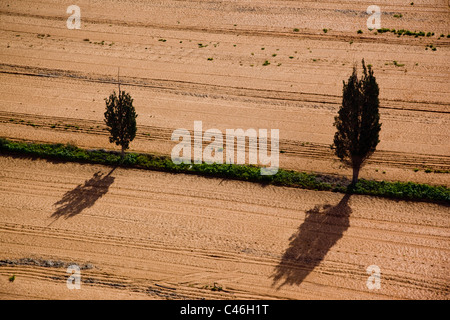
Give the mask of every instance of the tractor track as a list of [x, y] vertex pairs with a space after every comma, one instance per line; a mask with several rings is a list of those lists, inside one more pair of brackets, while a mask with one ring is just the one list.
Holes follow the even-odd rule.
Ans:
[[[0, 123], [7, 123], [24, 126], [32, 126], [39, 129], [107, 136], [109, 135], [103, 122], [91, 120], [28, 114], [0, 111]], [[450, 156], [431, 155], [395, 152], [379, 150], [374, 153], [374, 155], [366, 162], [374, 164], [382, 164], [392, 167], [406, 168], [410, 169], [415, 168], [430, 168], [436, 170], [450, 170]], [[327, 160], [332, 161], [336, 160], [334, 154], [329, 145], [283, 139], [280, 139], [280, 150], [288, 156]], [[136, 138], [144, 140], [157, 141], [173, 145], [174, 141], [171, 141], [172, 129], [154, 126], [140, 125]], [[248, 144], [246, 144], [246, 150], [248, 150]], [[192, 129], [190, 134], [194, 135]], [[267, 143], [270, 145], [270, 138]], [[204, 146], [208, 145], [204, 142]]]

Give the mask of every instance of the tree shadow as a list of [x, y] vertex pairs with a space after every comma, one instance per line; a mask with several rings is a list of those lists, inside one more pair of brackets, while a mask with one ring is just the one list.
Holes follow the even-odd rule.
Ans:
[[110, 176], [116, 168], [113, 168], [109, 173], [105, 175], [99, 171], [94, 174], [93, 177], [85, 181], [83, 185], [79, 185], [74, 189], [65, 193], [61, 200], [60, 200], [54, 204], [57, 208], [55, 212], [51, 216], [56, 220], [63, 216], [66, 220], [67, 219], [79, 214], [85, 209], [92, 207], [98, 199], [99, 199], [108, 192], [109, 188], [116, 178]]
[[278, 287], [278, 289], [287, 284], [292, 285], [300, 285], [304, 280], [321, 262], [329, 251], [343, 235], [349, 226], [349, 218], [352, 211], [348, 204], [350, 194], [346, 194], [336, 206], [327, 205], [321, 206], [317, 205], [312, 209], [307, 211], [305, 220], [299, 227], [297, 232], [292, 235], [289, 240], [291, 241], [274, 272], [272, 286], [284, 280]]

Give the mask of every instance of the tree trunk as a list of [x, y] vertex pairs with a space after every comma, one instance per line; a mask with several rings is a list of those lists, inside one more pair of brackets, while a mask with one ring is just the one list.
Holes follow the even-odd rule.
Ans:
[[125, 150], [124, 146], [121, 146], [121, 156], [123, 159], [125, 154]]
[[356, 185], [357, 181], [358, 183], [358, 179], [360, 168], [360, 166], [353, 166], [353, 172], [352, 185]]

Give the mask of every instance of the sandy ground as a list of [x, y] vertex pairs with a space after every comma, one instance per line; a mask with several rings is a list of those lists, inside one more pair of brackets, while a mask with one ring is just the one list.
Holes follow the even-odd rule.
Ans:
[[[449, 299], [449, 230], [448, 207], [432, 204], [395, 201], [364, 196], [346, 196], [339, 194], [260, 185], [250, 183], [138, 170], [114, 169], [102, 166], [51, 163], [41, 160], [29, 160], [0, 157], [0, 210], [1, 214], [0, 233], [0, 295], [3, 299], [18, 298], [68, 299], [83, 298], [244, 299]], [[4, 262], [6, 259], [20, 261], [24, 259], [70, 262], [93, 267], [81, 271], [81, 290], [68, 290], [66, 268]], [[381, 289], [369, 290], [366, 285], [369, 275], [365, 272], [369, 265], [377, 265], [381, 271]], [[12, 274], [17, 275], [14, 283], [7, 280]], [[223, 291], [211, 291], [215, 284]]]
[[[330, 149], [334, 133], [333, 121], [341, 101], [342, 81], [349, 77], [353, 65], [363, 58], [373, 66], [380, 88], [382, 130], [378, 150], [361, 174], [365, 178], [383, 180], [398, 180], [449, 185], [448, 174], [424, 173], [424, 169], [450, 170], [449, 147], [450, 131], [450, 91], [449, 38], [437, 38], [441, 34], [449, 34], [450, 11], [446, 1], [416, 2], [413, 7], [401, 0], [380, 3], [383, 12], [382, 27], [436, 32], [436, 36], [416, 38], [369, 32], [365, 26], [367, 18], [366, 8], [373, 3], [365, 1], [346, 3], [331, 1], [322, 2], [236, 1], [225, 3], [221, 1], [78, 1], [82, 16], [82, 29], [69, 31], [64, 23], [68, 16], [65, 11], [70, 1], [37, 2], [33, 1], [5, 2], [0, 3], [0, 84], [0, 136], [18, 139], [51, 142], [73, 142], [81, 146], [111, 148], [103, 127], [104, 99], [115, 88], [119, 66], [123, 89], [132, 93], [138, 115], [139, 135], [131, 145], [131, 150], [169, 154], [174, 145], [169, 136], [177, 128], [193, 129], [194, 120], [202, 120], [204, 129], [280, 129], [281, 168], [350, 176], [350, 171], [342, 168]], [[435, 45], [437, 50], [424, 50], [429, 43]], [[403, 18], [393, 18], [395, 13], [403, 13]], [[359, 28], [365, 31], [360, 35], [356, 33]], [[262, 65], [267, 59], [271, 65]]]
[[[381, 142], [360, 176], [368, 179], [412, 181], [450, 186], [448, 173], [425, 173], [423, 169], [450, 170], [450, 39], [439, 34], [450, 34], [450, 7], [448, 1], [384, 1], [377, 1], [382, 10], [382, 27], [436, 33], [433, 37], [398, 37], [391, 33], [376, 35], [366, 29], [366, 10], [372, 1], [184, 1], [113, 1], [79, 0], [83, 28], [74, 31], [66, 29], [67, 7], [75, 3], [63, 0], [37, 1], [0, 1], [0, 137], [39, 142], [74, 143], [82, 147], [111, 149], [103, 122], [104, 100], [115, 88], [119, 66], [122, 89], [131, 92], [138, 115], [138, 134], [130, 150], [169, 155], [174, 145], [169, 136], [177, 128], [193, 129], [193, 122], [201, 119], [204, 129], [280, 129], [281, 168], [349, 176], [329, 148], [335, 132], [333, 121], [341, 101], [342, 82], [362, 58], [373, 66], [380, 88]], [[448, 271], [448, 208], [432, 204], [401, 202], [357, 196], [347, 199], [338, 194], [261, 186], [247, 183], [131, 170], [113, 170], [98, 166], [59, 164], [0, 157], [1, 259], [31, 259], [0, 264], [0, 289], [2, 298], [162, 298], [287, 298], [298, 299], [321, 298], [441, 298], [448, 299], [449, 286]], [[71, 291], [65, 287], [66, 269], [41, 266], [40, 259], [93, 264], [94, 268], [83, 270], [83, 290]], [[371, 291], [366, 288], [366, 268], [375, 263], [382, 270], [382, 289]], [[18, 276], [12, 284], [7, 280], [12, 272]], [[223, 291], [212, 291], [215, 282], [223, 287]], [[431, 43], [437, 50], [424, 50]]]

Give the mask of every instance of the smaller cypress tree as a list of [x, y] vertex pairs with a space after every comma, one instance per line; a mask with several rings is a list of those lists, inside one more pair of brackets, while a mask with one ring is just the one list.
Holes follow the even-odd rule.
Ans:
[[334, 138], [334, 142], [332, 146], [335, 150], [336, 155], [347, 165], [353, 168], [352, 186], [356, 184], [358, 180], [359, 171], [366, 161], [374, 152], [379, 142], [379, 133], [381, 129], [379, 110], [379, 88], [370, 65], [366, 67], [363, 58], [362, 62], [363, 68], [363, 75], [361, 79], [358, 79], [356, 65], [353, 69], [353, 73], [349, 78], [347, 83], [343, 82], [343, 94], [342, 105], [338, 112], [334, 124], [337, 129]]
[[115, 90], [108, 98], [105, 98], [106, 104], [105, 121], [108, 130], [110, 134], [109, 141], [121, 146], [122, 157], [126, 149], [128, 149], [131, 141], [135, 138], [137, 130], [136, 121], [137, 114], [133, 105], [133, 100], [130, 95], [124, 91], [121, 91], [119, 86], [119, 95], [118, 97]]

